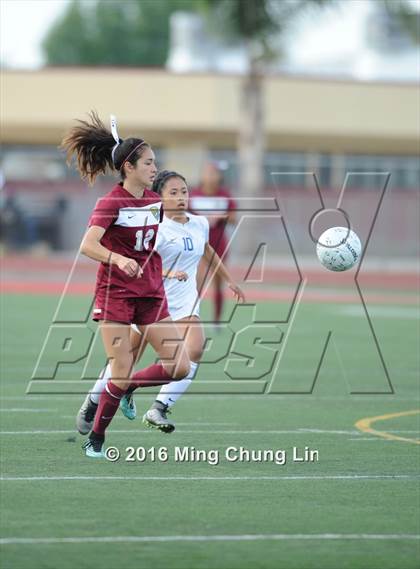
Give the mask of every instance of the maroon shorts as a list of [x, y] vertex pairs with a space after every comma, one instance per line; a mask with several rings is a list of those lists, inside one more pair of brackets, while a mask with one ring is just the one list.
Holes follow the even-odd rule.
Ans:
[[109, 296], [97, 294], [95, 299], [92, 317], [94, 321], [99, 321], [104, 320], [121, 323], [128, 324], [146, 325], [154, 323], [169, 317], [168, 307], [166, 297], [162, 298], [149, 297], [145, 298], [113, 298]]

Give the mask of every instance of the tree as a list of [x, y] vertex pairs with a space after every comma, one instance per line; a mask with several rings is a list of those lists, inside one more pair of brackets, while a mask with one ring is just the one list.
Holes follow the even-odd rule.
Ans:
[[[264, 186], [264, 173], [263, 164], [265, 145], [265, 134], [263, 96], [264, 76], [271, 61], [280, 55], [276, 52], [278, 47], [272, 40], [278, 35], [305, 10], [336, 1], [334, 0], [209, 0], [214, 12], [212, 17], [225, 24], [219, 28], [225, 37], [238, 40], [245, 46], [248, 62], [248, 70], [243, 80], [241, 92], [240, 120], [238, 134], [238, 181], [242, 196], [255, 196], [260, 194]], [[241, 243], [245, 251], [249, 243]]]
[[[258, 195], [264, 186], [263, 158], [265, 142], [263, 96], [264, 76], [271, 61], [279, 58], [279, 43], [272, 40], [280, 37], [287, 28], [308, 11], [320, 9], [328, 5], [340, 4], [344, 0], [208, 0], [213, 12], [212, 18], [217, 24], [217, 29], [225, 38], [239, 41], [245, 46], [248, 60], [248, 71], [244, 78], [242, 87], [240, 120], [238, 138], [238, 147], [239, 185], [241, 194], [247, 196]], [[418, 36], [418, 18], [408, 0], [384, 0], [384, 7], [392, 17], [396, 17], [406, 32], [413, 37]]]
[[63, 18], [54, 25], [49, 31], [43, 42], [42, 48], [46, 55], [48, 64], [57, 65], [64, 65], [73, 64], [81, 57], [85, 58], [89, 57], [90, 47], [89, 34], [87, 28], [87, 21], [83, 14], [80, 4], [77, 0], [74, 0], [69, 6]]
[[242, 194], [249, 196], [258, 194], [263, 187], [264, 127], [263, 94], [263, 78], [265, 65], [271, 58], [271, 53], [269, 47], [269, 39], [280, 26], [279, 21], [273, 18], [268, 0], [247, 0], [243, 2], [239, 0], [209, 0], [215, 11], [214, 16], [218, 22], [225, 22], [220, 29], [222, 33], [234, 40], [238, 40], [246, 46], [248, 72], [244, 78], [241, 92], [240, 111], [240, 119], [238, 135], [238, 182]]
[[173, 12], [181, 10], [197, 11], [206, 3], [201, 0], [132, 0], [128, 2], [117, 0], [100, 0], [92, 1], [72, 0], [62, 18], [55, 23], [48, 32], [43, 42], [43, 48], [48, 65], [77, 65], [164, 66], [167, 58], [169, 46], [169, 18]]
[[384, 0], [383, 8], [387, 11], [390, 17], [395, 19], [403, 34], [404, 33], [416, 44], [420, 44], [420, 17], [419, 6], [417, 3], [417, 10], [414, 9], [414, 4], [408, 0]]

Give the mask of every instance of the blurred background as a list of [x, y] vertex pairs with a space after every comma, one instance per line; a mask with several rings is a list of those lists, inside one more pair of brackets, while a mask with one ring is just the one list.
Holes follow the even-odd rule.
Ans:
[[[370, 258], [384, 265], [416, 262], [419, 251], [418, 189], [419, 185], [419, 2], [408, 0], [282, 0], [1, 0], [1, 8], [1, 201], [1, 247], [7, 259], [19, 254], [72, 259], [82, 237], [89, 214], [98, 196], [109, 190], [112, 177], [98, 181], [93, 189], [81, 182], [75, 168], [68, 168], [58, 145], [75, 118], [85, 118], [88, 111], [95, 108], [106, 123], [111, 112], [118, 117], [120, 136], [139, 135], [148, 140], [156, 151], [159, 167], [175, 169], [186, 175], [191, 187], [198, 186], [204, 163], [214, 160], [240, 208], [244, 198], [277, 197], [284, 201], [284, 212], [292, 218], [290, 230], [301, 254], [314, 256], [307, 230], [307, 217], [319, 208], [313, 199], [315, 173], [330, 208], [334, 206], [348, 172], [347, 209], [354, 211], [354, 228], [366, 238], [388, 172], [391, 176], [370, 244]], [[276, 236], [277, 220], [266, 219], [262, 241], [275, 240], [268, 254], [275, 262], [290, 258], [287, 240]], [[232, 262], [255, 252], [255, 240], [247, 232], [232, 242]]]

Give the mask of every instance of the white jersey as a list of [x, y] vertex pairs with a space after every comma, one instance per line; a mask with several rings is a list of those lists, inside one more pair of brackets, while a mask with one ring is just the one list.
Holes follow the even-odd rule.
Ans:
[[196, 278], [198, 265], [204, 253], [205, 246], [209, 238], [209, 221], [203, 216], [187, 213], [189, 221], [184, 224], [172, 220], [165, 216], [159, 227], [155, 247], [162, 259], [162, 265], [165, 271], [182, 271], [188, 274], [188, 278], [185, 282], [175, 279], [164, 278], [163, 280], [171, 318], [177, 320], [193, 315], [199, 316], [199, 301]]

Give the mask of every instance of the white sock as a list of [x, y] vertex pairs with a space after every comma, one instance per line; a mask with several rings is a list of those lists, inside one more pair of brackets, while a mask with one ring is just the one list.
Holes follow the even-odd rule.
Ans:
[[190, 371], [188, 375], [184, 379], [177, 381], [171, 382], [167, 384], [162, 386], [156, 400], [170, 407], [176, 402], [179, 398], [189, 387], [195, 375], [198, 365], [199, 364], [195, 362], [191, 362]]
[[90, 391], [90, 398], [92, 402], [98, 404], [100, 396], [106, 385], [111, 377], [111, 366], [109, 362], [101, 375], [101, 376], [96, 382], [92, 389]]

